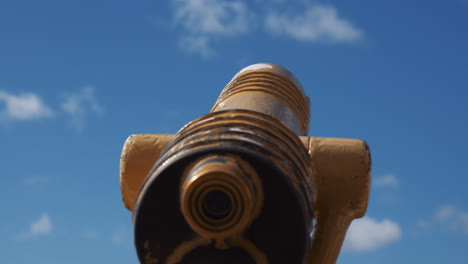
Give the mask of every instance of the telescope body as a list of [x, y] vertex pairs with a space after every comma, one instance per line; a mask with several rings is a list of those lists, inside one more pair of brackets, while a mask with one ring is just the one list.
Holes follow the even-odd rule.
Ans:
[[135, 245], [140, 262], [145, 264], [160, 263], [300, 263], [319, 264], [336, 263], [346, 231], [352, 220], [363, 216], [367, 208], [371, 170], [371, 162], [369, 149], [365, 141], [353, 139], [308, 137], [310, 113], [310, 102], [298, 80], [288, 71], [279, 65], [260, 63], [245, 68], [236, 75], [222, 91], [210, 113], [187, 124], [176, 135], [160, 134], [140, 134], [130, 136], [124, 144], [120, 166], [120, 183], [123, 202], [126, 208], [133, 212]]

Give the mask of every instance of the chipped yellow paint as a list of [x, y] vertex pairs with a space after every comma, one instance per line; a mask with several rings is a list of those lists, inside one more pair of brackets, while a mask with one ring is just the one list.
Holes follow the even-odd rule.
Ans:
[[145, 256], [145, 264], [154, 264], [158, 263], [158, 260], [155, 258], [153, 258], [150, 252], [147, 252]]
[[317, 175], [317, 186], [318, 192], [315, 212], [316, 220], [316, 226], [308, 264], [336, 263], [348, 227], [353, 219], [362, 217], [367, 209], [370, 185], [371, 169], [371, 161], [369, 149], [365, 141], [354, 139], [310, 137], [311, 138], [301, 137], [302, 141], [307, 144], [312, 165]]
[[132, 211], [134, 207], [134, 203], [140, 187], [145, 178], [164, 148], [173, 136], [174, 135], [158, 134], [137, 134], [129, 136], [124, 145], [121, 156], [120, 165], [120, 183], [122, 199], [125, 206], [128, 210]]
[[[232, 246], [236, 246], [241, 248], [248, 252], [249, 254], [255, 262], [257, 264], [268, 264], [268, 259], [265, 254], [256, 247], [252, 242], [248, 240], [243, 238], [242, 235], [238, 235], [233, 238], [231, 243], [230, 243]], [[288, 241], [284, 241], [285, 244]]]
[[[221, 251], [230, 248], [237, 247], [242, 249], [249, 254], [256, 264], [268, 264], [268, 260], [265, 254], [258, 249], [250, 240], [244, 239], [242, 235], [236, 235], [236, 236], [229, 238], [229, 242], [216, 240], [215, 244], [219, 243], [223, 243]], [[166, 260], [165, 264], [175, 264], [182, 260], [184, 256], [193, 250], [199, 247], [208, 245], [212, 243], [212, 239], [205, 238], [200, 236], [198, 236], [192, 240], [181, 243], [171, 254]]]
[[153, 257], [150, 251], [149, 250], [150, 248], [149, 241], [146, 241], [144, 244], [144, 249], [147, 251], [145, 255], [145, 264], [154, 264], [158, 263], [158, 262], [157, 258]]
[[165, 264], [175, 264], [179, 262], [186, 254], [190, 252], [196, 248], [200, 246], [209, 245], [210, 243], [210, 239], [204, 237], [198, 236], [192, 240], [181, 243], [180, 245], [176, 247], [166, 260]]

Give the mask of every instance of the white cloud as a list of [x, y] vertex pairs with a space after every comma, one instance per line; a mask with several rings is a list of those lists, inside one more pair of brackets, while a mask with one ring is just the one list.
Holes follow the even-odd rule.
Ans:
[[[0, 122], [5, 121], [28, 121], [65, 114], [69, 116], [72, 127], [79, 131], [83, 130], [85, 123], [85, 119], [89, 113], [95, 113], [99, 114], [103, 113], [103, 107], [99, 104], [94, 91], [94, 87], [90, 86], [85, 86], [78, 92], [69, 94], [63, 97], [60, 111], [54, 111], [42, 101], [39, 95], [29, 92], [28, 93], [14, 94], [3, 91], [0, 91]], [[40, 179], [37, 177], [25, 179], [24, 183], [28, 185], [43, 181], [45, 179]]]
[[468, 235], [468, 211], [458, 208], [454, 205], [450, 204], [445, 204], [447, 205], [440, 206], [434, 213], [431, 220], [427, 221], [429, 226], [434, 225], [438, 225], [441, 229], [450, 231], [455, 232], [459, 232], [465, 235]]
[[[4, 91], [0, 91], [0, 119], [24, 121], [44, 118], [53, 116], [54, 112], [46, 105], [39, 96], [33, 93], [24, 93], [16, 95]], [[4, 104], [4, 107], [1, 105]]]
[[52, 223], [48, 215], [46, 214], [42, 214], [42, 216], [36, 221], [31, 224], [30, 229], [30, 233], [35, 236], [43, 235], [48, 234], [52, 232]]
[[38, 220], [32, 222], [29, 227], [29, 230], [25, 232], [21, 233], [15, 237], [14, 238], [14, 239], [19, 240], [26, 240], [40, 237], [48, 235], [52, 233], [53, 229], [53, 225], [51, 220], [47, 213], [43, 213]]
[[175, 13], [174, 16], [175, 23], [182, 28], [184, 32], [180, 40], [179, 46], [190, 53], [197, 53], [205, 58], [214, 56], [214, 51], [210, 46], [212, 39], [216, 37], [230, 37], [246, 33], [249, 29], [252, 18], [247, 7], [243, 2], [222, 0], [174, 0]]
[[196, 34], [209, 34], [230, 35], [234, 35], [247, 32], [248, 26], [248, 10], [244, 3], [224, 0], [175, 0], [175, 20], [177, 24], [179, 24], [188, 32]]
[[[213, 57], [215, 51], [212, 44], [216, 40], [227, 37], [240, 36], [256, 30], [264, 30], [268, 33], [289, 37], [302, 41], [319, 41], [333, 43], [346, 43], [355, 42], [363, 38], [363, 32], [347, 20], [339, 16], [337, 11], [332, 5], [309, 4], [305, 1], [294, 1], [299, 3], [301, 12], [285, 12], [285, 5], [291, 3], [283, 0], [260, 1], [205, 0], [173, 0], [174, 12], [174, 23], [183, 31], [179, 41], [179, 47], [188, 52], [198, 54], [205, 58]], [[266, 12], [253, 11], [256, 4], [259, 10], [265, 10], [266, 5], [270, 10]], [[264, 27], [257, 27], [258, 23]]]
[[391, 174], [385, 174], [385, 175], [378, 177], [377, 177], [373, 180], [373, 184], [377, 187], [383, 187], [398, 188], [399, 186], [399, 181], [397, 177], [395, 175]]
[[265, 22], [265, 26], [267, 30], [274, 34], [281, 35], [285, 35], [301, 41], [326, 41], [336, 43], [346, 43], [358, 41], [363, 38], [363, 32], [352, 24], [352, 23], [340, 17], [336, 9], [329, 5], [314, 4], [305, 8], [304, 13], [300, 14], [281, 14], [276, 11], [271, 11], [266, 17]]
[[202, 57], [204, 58], [208, 58], [213, 57], [215, 53], [214, 49], [210, 46], [209, 42], [209, 38], [205, 36], [184, 36], [186, 37], [181, 37], [179, 44], [181, 48], [189, 53], [198, 54]]
[[72, 125], [77, 131], [81, 131], [84, 129], [86, 116], [90, 112], [99, 114], [103, 113], [103, 108], [98, 102], [94, 92], [94, 88], [91, 86], [85, 86], [82, 90], [76, 93], [70, 94], [66, 96], [61, 106], [63, 111], [70, 116], [70, 120]]
[[366, 251], [373, 250], [391, 245], [401, 239], [402, 233], [400, 226], [395, 222], [391, 220], [385, 219], [381, 221], [378, 221], [369, 217], [365, 217], [361, 219], [354, 220], [350, 226], [347, 232], [343, 247], [344, 249], [352, 251]]
[[443, 205], [437, 209], [433, 216], [433, 219], [438, 222], [444, 222], [448, 221], [453, 218], [456, 214], [456, 207], [453, 205]]

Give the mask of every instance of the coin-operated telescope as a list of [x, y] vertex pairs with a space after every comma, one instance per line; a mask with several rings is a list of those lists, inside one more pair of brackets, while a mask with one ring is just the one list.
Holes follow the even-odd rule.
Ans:
[[310, 102], [299, 82], [290, 72], [278, 65], [263, 63], [243, 68], [224, 88], [210, 113], [187, 124], [176, 135], [150, 134], [131, 135], [125, 143], [120, 162], [120, 183], [123, 201], [126, 208], [133, 212], [135, 246], [140, 262], [146, 264], [164, 263], [169, 264], [201, 263], [322, 264], [335, 263], [348, 227], [352, 220], [363, 216], [367, 207], [369, 191], [371, 162], [369, 148], [363, 140], [350, 139], [307, 137], [309, 124]]

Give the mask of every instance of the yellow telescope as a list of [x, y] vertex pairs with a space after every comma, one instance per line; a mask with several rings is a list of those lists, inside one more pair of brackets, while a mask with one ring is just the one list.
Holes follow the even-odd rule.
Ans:
[[318, 264], [336, 263], [348, 227], [352, 220], [363, 216], [367, 208], [371, 170], [370, 151], [365, 141], [353, 139], [308, 137], [310, 113], [310, 102], [298, 80], [286, 68], [268, 63], [250, 65], [238, 72], [222, 91], [210, 113], [187, 124], [175, 135], [161, 134], [145, 134], [131, 135], [124, 144], [120, 165], [120, 183], [123, 202], [126, 208], [133, 212], [135, 246], [140, 263], [191, 264], [197, 263]]

